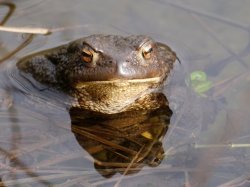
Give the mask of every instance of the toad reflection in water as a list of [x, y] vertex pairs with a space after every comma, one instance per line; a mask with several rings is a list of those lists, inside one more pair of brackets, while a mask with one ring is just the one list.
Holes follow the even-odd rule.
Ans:
[[72, 123], [71, 128], [79, 144], [93, 157], [96, 170], [104, 176], [109, 177], [113, 175], [117, 172], [124, 174], [134, 173], [140, 171], [141, 168], [146, 165], [153, 167], [155, 167], [159, 165], [164, 157], [164, 150], [162, 146], [162, 140], [167, 131], [172, 112], [167, 105], [166, 105], [153, 111], [146, 113], [139, 111], [135, 113], [124, 113], [109, 115], [89, 117], [84, 119], [82, 116], [90, 116], [77, 108], [72, 108], [70, 112]]
[[[95, 161], [95, 167], [104, 176], [111, 176], [118, 171], [125, 174], [138, 171], [143, 165], [156, 166], [160, 163], [163, 158], [164, 152], [161, 141], [167, 130], [170, 118], [172, 113], [168, 106], [168, 102], [166, 97], [162, 92], [164, 83], [173, 67], [177, 57], [173, 51], [166, 45], [155, 41], [148, 37], [143, 35], [126, 37], [113, 35], [93, 35], [79, 39], [62, 46], [33, 54], [23, 58], [16, 64], [20, 72], [20, 76], [24, 77], [32, 82], [37, 81], [42, 84], [48, 86], [50, 90], [58, 90], [63, 92], [74, 100], [69, 108], [72, 124], [72, 131], [75, 135], [80, 145], [92, 155]], [[124, 172], [124, 168], [129, 168], [129, 171]]]

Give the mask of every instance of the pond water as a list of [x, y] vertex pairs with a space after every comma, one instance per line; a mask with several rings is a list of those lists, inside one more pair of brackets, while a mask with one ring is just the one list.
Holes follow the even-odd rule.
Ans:
[[[250, 129], [249, 125], [250, 115], [250, 83], [249, 67], [250, 63], [250, 50], [249, 39], [250, 25], [249, 12], [250, 2], [246, 0], [212, 0], [208, 1], [192, 0], [180, 0], [172, 1], [168, 0], [122, 1], [108, 0], [104, 1], [92, 0], [25, 0], [19, 1], [13, 0], [11, 6], [0, 3], [0, 20], [4, 19], [9, 10], [13, 8], [13, 13], [4, 25], [16, 27], [48, 28], [55, 32], [49, 35], [35, 35], [31, 39], [29, 34], [6, 32], [0, 31], [0, 177], [0, 186], [139, 186], [187, 186], [225, 187], [230, 186], [250, 186]], [[143, 157], [146, 161], [132, 167], [135, 158], [125, 164], [116, 159], [107, 158], [101, 163], [101, 167], [97, 167], [97, 157], [102, 159], [107, 156], [102, 152], [97, 144], [78, 136], [89, 137], [104, 143], [112, 148], [119, 148], [116, 140], [107, 142], [94, 131], [109, 133], [104, 127], [89, 129], [79, 128], [73, 124], [75, 111], [69, 112], [66, 108], [67, 103], [66, 96], [62, 93], [43, 89], [43, 85], [32, 83], [18, 76], [15, 65], [20, 58], [32, 53], [60, 45], [81, 37], [96, 33], [125, 35], [144, 34], [169, 45], [176, 53], [182, 63], [176, 65], [164, 90], [168, 98], [171, 111], [167, 109], [156, 115], [164, 119], [167, 124], [163, 127], [160, 120], [159, 130], [155, 130], [147, 126], [143, 136], [149, 139], [150, 151], [153, 155]], [[142, 148], [136, 151], [124, 147], [120, 150], [131, 153], [135, 157], [141, 152], [146, 151]], [[20, 50], [9, 58], [5, 58], [26, 41], [27, 45]], [[151, 136], [158, 132], [157, 140], [151, 141]], [[159, 163], [149, 161], [150, 157], [158, 158]], [[142, 134], [138, 133], [132, 138], [131, 143]], [[148, 119], [151, 123], [156, 118], [152, 118]], [[99, 154], [96, 158], [92, 152]]]

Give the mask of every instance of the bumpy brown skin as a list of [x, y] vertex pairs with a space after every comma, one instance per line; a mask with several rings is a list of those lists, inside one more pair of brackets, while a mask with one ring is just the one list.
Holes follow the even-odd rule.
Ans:
[[[22, 59], [17, 63], [17, 67], [22, 71], [26, 73], [29, 78], [30, 74], [34, 79], [41, 83], [63, 91], [78, 99], [78, 107], [88, 110], [106, 114], [117, 113], [132, 110], [148, 109], [152, 106], [159, 107], [155, 105], [158, 96], [148, 92], [162, 87], [162, 84], [171, 70], [176, 59], [176, 55], [167, 45], [154, 41], [149, 37], [141, 35], [124, 37], [115, 35], [92, 35], [74, 41], [62, 46], [30, 55]], [[84, 58], [83, 49], [87, 47], [91, 49], [94, 54], [94, 60], [91, 62], [86, 62]], [[149, 55], [142, 53], [150, 48]]]

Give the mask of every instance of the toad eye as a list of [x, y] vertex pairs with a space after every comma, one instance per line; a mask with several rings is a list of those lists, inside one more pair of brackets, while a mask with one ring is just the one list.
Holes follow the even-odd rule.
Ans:
[[81, 58], [83, 62], [85, 62], [86, 65], [90, 67], [94, 67], [96, 64], [97, 59], [98, 61], [98, 53], [93, 50], [95, 49], [93, 49], [88, 45], [86, 44], [82, 49], [81, 54]]
[[144, 59], [150, 59], [152, 54], [153, 48], [152, 43], [151, 42], [147, 42], [143, 44], [141, 48], [141, 52]]
[[82, 60], [87, 63], [91, 63], [93, 60], [93, 52], [90, 48], [86, 47], [82, 49], [82, 55], [81, 53], [82, 57]]

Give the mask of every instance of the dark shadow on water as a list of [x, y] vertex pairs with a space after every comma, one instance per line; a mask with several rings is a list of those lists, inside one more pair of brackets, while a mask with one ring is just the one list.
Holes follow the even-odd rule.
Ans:
[[80, 145], [84, 149], [93, 157], [96, 170], [104, 177], [111, 177], [116, 173], [127, 174], [138, 173], [142, 168], [144, 166], [156, 167], [160, 164], [164, 157], [164, 150], [162, 144], [162, 140], [168, 129], [172, 112], [168, 106], [165, 105], [160, 108], [153, 111], [140, 111], [116, 114], [112, 115], [104, 115], [92, 114], [88, 112], [80, 110], [76, 108], [71, 108], [70, 113], [72, 122], [71, 129]]

